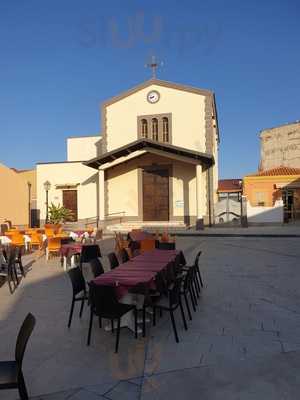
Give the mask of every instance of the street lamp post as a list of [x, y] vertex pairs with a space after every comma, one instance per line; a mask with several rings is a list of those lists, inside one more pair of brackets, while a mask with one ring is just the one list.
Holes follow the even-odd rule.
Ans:
[[48, 223], [48, 193], [51, 187], [51, 183], [49, 181], [45, 181], [44, 184], [44, 188], [46, 192], [46, 223]]

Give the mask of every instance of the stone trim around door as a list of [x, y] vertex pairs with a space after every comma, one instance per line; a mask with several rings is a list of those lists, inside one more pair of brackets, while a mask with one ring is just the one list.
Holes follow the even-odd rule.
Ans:
[[172, 221], [173, 213], [173, 165], [171, 164], [154, 164], [150, 165], [138, 166], [138, 217], [140, 221], [144, 221], [143, 212], [143, 170], [153, 171], [161, 169], [165, 169], [168, 170], [169, 180], [169, 221]]

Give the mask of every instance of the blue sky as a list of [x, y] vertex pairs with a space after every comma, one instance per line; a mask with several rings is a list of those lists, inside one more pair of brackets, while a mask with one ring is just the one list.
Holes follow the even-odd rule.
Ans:
[[213, 90], [216, 95], [221, 136], [220, 151], [220, 178], [240, 177], [256, 170], [259, 162], [259, 130], [300, 119], [300, 22], [300, 4], [298, 0], [238, 1], [150, 1], [73, 1], [2, 0], [0, 6], [0, 162], [12, 167], [29, 168], [39, 161], [60, 161], [66, 158], [65, 140], [69, 136], [96, 134], [100, 129], [99, 103], [149, 78], [151, 72], [143, 67], [151, 53], [155, 53], [164, 63], [157, 76], [162, 79]]

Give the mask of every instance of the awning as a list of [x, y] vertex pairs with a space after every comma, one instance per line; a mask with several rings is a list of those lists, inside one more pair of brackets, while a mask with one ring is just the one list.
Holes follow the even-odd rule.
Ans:
[[126, 145], [109, 152], [85, 162], [83, 164], [92, 168], [97, 169], [102, 165], [113, 161], [121, 157], [127, 156], [136, 151], [141, 150], [147, 151], [161, 155], [170, 156], [174, 155], [179, 157], [182, 161], [187, 160], [193, 160], [195, 164], [205, 164], [208, 168], [214, 164], [214, 158], [211, 154], [190, 150], [180, 147], [165, 143], [158, 142], [148, 139], [140, 139]]

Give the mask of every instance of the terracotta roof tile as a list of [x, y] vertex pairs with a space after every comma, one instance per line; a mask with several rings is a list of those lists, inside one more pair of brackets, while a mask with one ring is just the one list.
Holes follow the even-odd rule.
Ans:
[[234, 192], [241, 191], [242, 189], [242, 180], [240, 179], [224, 179], [218, 181], [218, 192]]
[[283, 166], [278, 166], [280, 167], [273, 168], [268, 170], [260, 171], [254, 174], [248, 175], [249, 176], [271, 176], [290, 175], [300, 175], [300, 168], [295, 168]]

